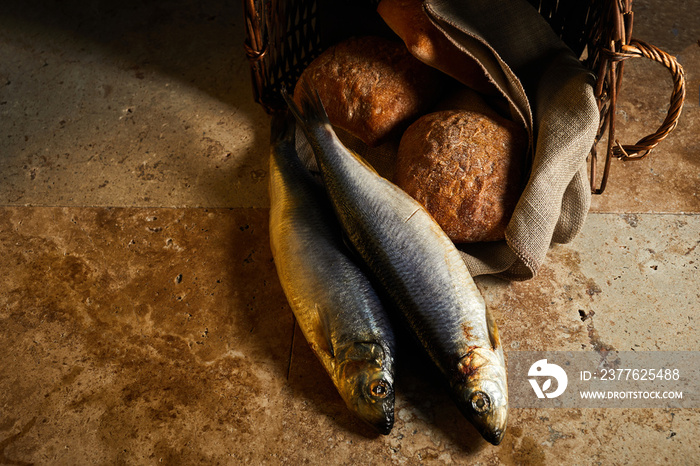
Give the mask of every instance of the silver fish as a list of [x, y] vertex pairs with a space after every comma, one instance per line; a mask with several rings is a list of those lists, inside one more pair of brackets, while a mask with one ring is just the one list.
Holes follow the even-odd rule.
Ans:
[[285, 99], [311, 144], [328, 193], [341, 224], [348, 238], [369, 269], [400, 311], [415, 335], [451, 386], [451, 393], [461, 411], [487, 440], [494, 444], [501, 443], [506, 427], [508, 398], [504, 357], [496, 325], [490, 316], [480, 293], [453, 243], [425, 209], [397, 186], [380, 176], [360, 157], [347, 149], [336, 136], [317, 93], [307, 83], [301, 86], [301, 96], [295, 96], [301, 108], [285, 93]]
[[271, 247], [280, 281], [300, 328], [311, 348], [333, 381], [338, 391], [350, 410], [385, 435], [392, 430], [394, 419], [394, 336], [387, 317], [378, 297], [366, 276], [350, 258], [341, 238], [342, 233], [324, 191], [308, 172], [299, 159], [295, 149], [295, 121], [278, 115], [273, 118], [271, 137], [270, 178], [270, 233]]

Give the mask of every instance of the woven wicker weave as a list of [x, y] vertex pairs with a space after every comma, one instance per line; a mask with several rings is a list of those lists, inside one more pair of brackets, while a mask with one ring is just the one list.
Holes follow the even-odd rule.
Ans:
[[[601, 194], [606, 186], [612, 157], [628, 160], [640, 159], [646, 155], [675, 128], [680, 115], [685, 95], [684, 76], [682, 68], [673, 57], [653, 46], [632, 38], [633, 13], [630, 0], [529, 0], [562, 39], [575, 53], [580, 54], [585, 65], [597, 74], [596, 96], [601, 114], [601, 125], [590, 155], [592, 193]], [[254, 99], [270, 114], [285, 107], [279, 93], [282, 87], [291, 88], [305, 67], [328, 46], [346, 35], [358, 34], [357, 25], [366, 23], [368, 18], [377, 17], [373, 14], [377, 1], [352, 2], [352, 10], [338, 11], [340, 2], [317, 0], [243, 0], [247, 37], [244, 47], [251, 66]], [[615, 138], [615, 106], [622, 79], [624, 59], [644, 57], [663, 64], [671, 73], [674, 85], [667, 116], [657, 131], [630, 145], [621, 145]], [[602, 173], [598, 176], [598, 162], [597, 143], [607, 134], [608, 139]], [[340, 24], [332, 19], [340, 17], [345, 20]], [[342, 25], [354, 27], [346, 31]], [[352, 22], [353, 17], [361, 20]]]

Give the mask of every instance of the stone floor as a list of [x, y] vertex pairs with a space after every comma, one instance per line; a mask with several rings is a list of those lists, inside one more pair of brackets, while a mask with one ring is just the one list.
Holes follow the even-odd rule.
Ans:
[[[458, 413], [444, 390], [429, 381], [434, 377], [422, 364], [399, 363], [396, 425], [390, 436], [377, 436], [351, 417], [296, 328], [279, 283], [268, 244], [267, 150], [269, 119], [251, 99], [249, 71], [242, 51], [243, 25], [240, 2], [37, 1], [4, 1], [0, 14], [0, 241], [3, 257], [0, 268], [0, 464], [185, 464], [292, 463], [465, 464], [700, 464], [700, 409], [512, 409], [508, 433], [498, 448], [485, 443]], [[700, 240], [700, 58], [700, 0], [636, 0], [635, 35], [677, 56], [687, 74], [687, 100], [677, 131], [643, 162], [613, 162], [609, 190], [595, 198], [585, 229], [573, 243], [553, 247], [540, 275], [528, 282], [512, 283], [481, 277], [477, 282], [498, 322], [507, 350], [698, 350]], [[671, 81], [661, 66], [632, 60], [627, 66], [618, 112], [620, 141], [630, 143], [654, 129], [664, 117]]]

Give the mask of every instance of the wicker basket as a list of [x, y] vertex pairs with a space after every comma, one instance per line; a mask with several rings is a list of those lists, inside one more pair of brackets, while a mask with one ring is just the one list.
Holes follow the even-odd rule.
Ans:
[[[654, 46], [632, 38], [633, 13], [630, 0], [529, 0], [562, 39], [598, 77], [595, 92], [601, 115], [599, 130], [590, 155], [590, 175], [591, 189], [594, 194], [601, 194], [606, 186], [612, 157], [627, 160], [640, 159], [646, 155], [675, 128], [682, 109], [685, 93], [683, 69], [674, 58]], [[269, 114], [284, 108], [280, 93], [282, 87], [291, 88], [305, 67], [327, 47], [341, 38], [360, 33], [357, 28], [359, 23], [370, 29], [376, 26], [368, 17], [381, 21], [375, 13], [376, 2], [338, 2], [318, 0], [243, 0], [247, 38], [244, 46], [250, 63], [254, 98]], [[631, 145], [621, 145], [615, 138], [615, 109], [625, 59], [644, 57], [662, 64], [670, 71], [673, 81], [673, 89], [667, 116], [656, 131]], [[596, 145], [607, 134], [606, 154], [601, 176], [598, 173], [598, 158]], [[340, 25], [333, 19], [339, 17], [345, 19]], [[352, 3], [352, 9], [337, 4]]]

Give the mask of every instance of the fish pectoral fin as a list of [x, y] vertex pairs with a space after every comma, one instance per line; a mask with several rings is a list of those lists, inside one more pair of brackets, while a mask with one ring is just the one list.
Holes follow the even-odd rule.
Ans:
[[362, 262], [362, 258], [348, 235], [344, 230], [341, 230], [341, 239], [348, 253], [348, 255], [355, 263], [359, 264]]
[[362, 256], [348, 235], [344, 230], [341, 230], [340, 234], [343, 245], [344, 245], [346, 254], [349, 258], [360, 270], [363, 274], [369, 278], [372, 276], [372, 272], [366, 265]]
[[327, 347], [328, 352], [330, 353], [332, 357], [335, 357], [335, 349], [332, 341], [331, 332], [331, 325], [330, 325], [328, 313], [321, 311], [316, 303], [315, 308], [318, 317], [318, 321], [320, 324], [320, 330]]
[[497, 351], [501, 348], [501, 343], [499, 334], [497, 326], [493, 317], [487, 306], [485, 313], [489, 337], [489, 339], [491, 344], [492, 350]]

